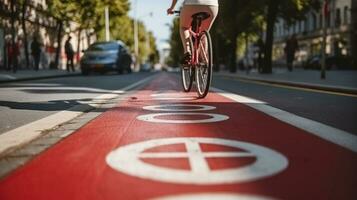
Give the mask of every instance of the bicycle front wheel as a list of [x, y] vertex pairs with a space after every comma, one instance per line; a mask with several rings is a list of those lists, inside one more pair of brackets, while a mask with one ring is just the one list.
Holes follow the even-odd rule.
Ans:
[[[181, 73], [182, 83], [184, 91], [185, 92], [190, 92], [191, 89], [193, 84], [194, 74], [194, 70], [192, 65], [190, 63], [189, 65], [181, 67]], [[193, 53], [193, 44], [191, 38], [190, 40], [190, 48], [192, 55]]]
[[197, 51], [198, 51], [198, 62], [196, 67], [195, 68], [196, 82], [198, 97], [202, 98], [206, 97], [209, 91], [210, 86], [212, 79], [213, 56], [212, 51], [212, 44], [210, 34], [206, 31], [204, 31], [199, 39], [199, 43]]

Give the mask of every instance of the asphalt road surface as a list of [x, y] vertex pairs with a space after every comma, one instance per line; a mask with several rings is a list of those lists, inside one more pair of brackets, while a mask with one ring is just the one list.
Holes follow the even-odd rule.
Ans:
[[5, 84], [0, 84], [0, 111], [1, 115], [0, 126], [0, 134], [18, 127], [29, 123], [80, 104], [87, 104], [87, 102], [100, 95], [110, 93], [125, 87], [145, 78], [153, 74], [148, 73], [134, 73], [136, 74], [114, 75], [101, 75], [81, 76], [61, 78]]
[[[0, 134], [31, 122], [45, 117], [60, 111], [65, 110], [79, 104], [84, 104], [93, 98], [102, 94], [109, 93], [123, 88], [151, 75], [150, 73], [133, 73], [135, 74], [117, 75], [100, 75], [72, 77], [6, 84], [0, 84], [0, 111], [1, 115], [0, 126]], [[300, 89], [244, 81], [237, 79], [220, 76], [215, 76], [213, 80], [213, 86], [234, 93], [263, 101], [272, 106], [295, 114], [303, 117], [311, 119], [357, 135], [357, 123], [354, 122], [357, 118], [357, 97], [345, 96], [327, 93], [307, 91]]]
[[320, 91], [313, 91], [297, 88], [288, 87], [281, 85], [275, 85], [263, 83], [246, 81], [237, 79], [220, 76], [215, 76], [213, 80], [213, 86], [219, 88], [238, 94], [263, 101], [272, 106], [318, 122], [329, 125], [333, 127], [347, 131], [354, 134], [357, 134], [357, 123], [355, 123], [355, 119], [357, 119], [357, 96], [342, 95]]
[[[352, 119], [356, 119], [356, 97], [352, 96], [263, 84], [216, 76], [211, 93], [204, 99], [197, 99], [195, 91], [183, 94], [178, 74], [159, 73], [155, 74], [135, 74], [119, 76], [95, 76], [45, 80], [36, 82], [2, 85], [1, 94], [8, 94], [1, 103], [2, 107], [12, 118], [7, 118], [8, 126], [13, 128], [40, 118], [46, 119], [50, 123], [64, 117], [72, 116], [73, 112], [62, 111], [74, 106], [89, 104], [95, 96], [110, 97], [106, 93], [115, 91], [126, 97], [116, 101], [112, 107], [76, 129], [69, 135], [40, 136], [30, 149], [13, 153], [4, 160], [0, 160], [0, 167], [8, 167], [4, 163], [14, 164], [20, 158], [29, 154], [44, 145], [48, 146], [47, 150], [37, 154], [21, 167], [8, 174], [0, 180], [0, 200], [15, 199], [142, 199], [171, 200], [194, 199], [227, 200], [233, 199], [262, 200], [285, 199], [293, 200], [308, 199], [337, 199], [352, 200], [357, 199], [357, 193], [355, 187], [357, 183], [357, 144], [356, 127]], [[15, 142], [26, 136], [35, 133], [41, 123], [25, 129], [17, 128], [16, 137], [13, 141], [9, 132], [1, 134], [8, 142]], [[127, 92], [132, 85], [139, 83], [143, 84], [135, 91]], [[54, 140], [57, 145], [49, 145], [45, 142]]]

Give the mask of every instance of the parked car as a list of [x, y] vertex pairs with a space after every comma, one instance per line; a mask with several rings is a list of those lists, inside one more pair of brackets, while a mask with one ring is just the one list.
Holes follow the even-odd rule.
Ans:
[[132, 72], [131, 67], [132, 59], [127, 47], [126, 48], [125, 44], [119, 41], [112, 41], [110, 42], [97, 42], [91, 45], [88, 49], [84, 51], [84, 55], [81, 59], [80, 63], [81, 69], [83, 75], [88, 75], [90, 72], [95, 71], [103, 73], [109, 71], [117, 71], [118, 73], [122, 73], [127, 70], [128, 74]]
[[[327, 56], [326, 59], [326, 68], [327, 70], [334, 69], [353, 69], [353, 59], [351, 56], [347, 56], [342, 55], [338, 56]], [[303, 68], [306, 69], [321, 69], [321, 55], [316, 55], [309, 58], [308, 59], [303, 65]]]

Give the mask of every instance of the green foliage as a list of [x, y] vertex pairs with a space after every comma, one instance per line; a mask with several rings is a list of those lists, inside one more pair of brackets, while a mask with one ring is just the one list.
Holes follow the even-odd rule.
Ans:
[[173, 66], [178, 66], [180, 62], [183, 52], [183, 48], [180, 36], [179, 18], [175, 18], [173, 21], [173, 25], [171, 27], [171, 34], [169, 42], [170, 44], [171, 49], [169, 57], [167, 61], [166, 61], [168, 65]]
[[[268, 14], [267, 12], [270, 5], [276, 7], [273, 21], [275, 21], [279, 18], [283, 18], [290, 24], [292, 24], [298, 20], [302, 20], [306, 11], [310, 9], [317, 9], [319, 6], [319, 0], [255, 0], [251, 1], [241, 0], [220, 0], [219, 14], [214, 25], [211, 30], [211, 35], [212, 35], [216, 66], [219, 64], [224, 64], [231, 67], [231, 71], [235, 71], [237, 52], [242, 52], [242, 45], [245, 45], [244, 41], [247, 37], [251, 39], [256, 39], [261, 36], [264, 31], [267, 31], [266, 26], [268, 19]], [[168, 60], [168, 65], [177, 64], [180, 56], [182, 53], [182, 49], [179, 34], [178, 20], [175, 20], [172, 30], [171, 37], [169, 41], [171, 48], [170, 56]]]
[[[109, 9], [110, 20], [111, 40], [122, 40], [134, 52], [134, 41], [133, 20], [127, 15], [130, 8], [130, 4], [128, 0], [57, 0], [53, 0], [49, 2], [49, 11], [54, 14], [56, 18], [63, 21], [68, 26], [68, 21], [75, 21], [81, 26], [77, 27], [82, 30], [85, 29], [93, 29], [99, 41], [103, 41], [105, 37], [105, 19], [104, 12], [107, 5]], [[155, 39], [152, 34], [149, 34], [142, 23], [139, 23], [139, 48], [140, 56], [139, 60], [142, 61], [146, 60], [153, 54], [154, 61], [159, 60], [154, 56], [158, 56], [157, 49], [155, 43]], [[77, 31], [76, 29], [71, 31]], [[148, 43], [151, 45], [146, 45]], [[150, 46], [150, 49], [147, 47]]]

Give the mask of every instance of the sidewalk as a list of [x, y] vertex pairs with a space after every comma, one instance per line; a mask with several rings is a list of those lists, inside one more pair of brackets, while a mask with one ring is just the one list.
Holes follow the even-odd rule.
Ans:
[[262, 82], [276, 84], [281, 84], [291, 86], [301, 87], [305, 88], [323, 90], [333, 92], [339, 92], [351, 94], [357, 94], [357, 70], [332, 70], [326, 72], [326, 79], [322, 80], [320, 77], [320, 71], [314, 70], [294, 69], [294, 71], [290, 72], [286, 69], [282, 68], [274, 68], [272, 74], [259, 74], [256, 70], [252, 70], [248, 75], [246, 71], [237, 71], [237, 73], [230, 73], [226, 71], [222, 71], [217, 73], [218, 75], [235, 78]]
[[50, 78], [61, 77], [71, 76], [75, 76], [81, 74], [78, 72], [74, 72], [68, 73], [67, 71], [63, 70], [57, 70], [41, 69], [37, 71], [31, 70], [19, 70], [15, 73], [14, 73], [10, 71], [1, 70], [0, 73], [0, 83], [13, 82], [20, 81], [33, 80]]

